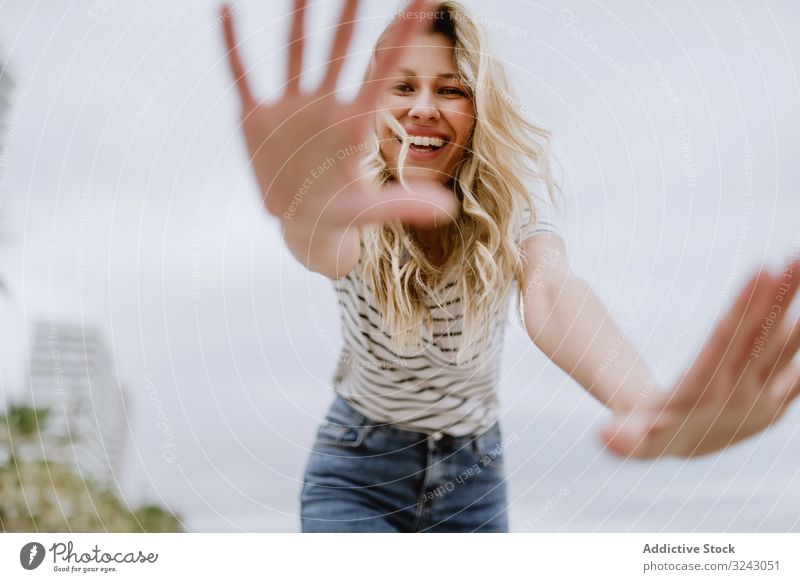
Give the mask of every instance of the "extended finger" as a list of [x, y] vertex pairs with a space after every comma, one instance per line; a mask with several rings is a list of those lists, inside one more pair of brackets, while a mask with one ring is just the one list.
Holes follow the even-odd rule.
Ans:
[[759, 286], [763, 287], [764, 280], [760, 273], [755, 273], [746, 283], [724, 317], [716, 326], [713, 332], [688, 370], [688, 375], [683, 378], [693, 384], [701, 383], [706, 384], [711, 382], [712, 378], [719, 369], [725, 356], [732, 348], [733, 339], [741, 325], [742, 315], [753, 300], [758, 291]]
[[749, 346], [744, 346], [747, 352], [746, 357], [751, 360], [748, 375], [769, 373], [771, 368], [785, 348], [787, 340], [791, 333], [791, 325], [784, 325], [784, 319], [790, 307], [799, 285], [797, 280], [800, 275], [800, 261], [795, 260], [788, 263], [782, 275], [778, 277], [769, 293], [763, 298], [768, 301], [768, 306], [760, 321]]
[[329, 59], [329, 66], [321, 85], [322, 90], [329, 93], [334, 91], [337, 82], [344, 64], [348, 48], [352, 39], [358, 5], [358, 0], [346, 0], [342, 10], [340, 20], [338, 24]]
[[716, 326], [712, 334], [676, 385], [676, 389], [670, 396], [670, 400], [675, 404], [687, 405], [701, 400], [727, 398], [730, 391], [739, 383], [741, 372], [731, 364], [732, 356], [737, 350], [737, 336], [741, 334], [742, 327], [748, 311], [768, 284], [768, 275], [764, 270], [753, 274], [744, 286], [725, 315]]
[[793, 379], [787, 391], [788, 401], [790, 402], [796, 398], [800, 396], [800, 365], [797, 368], [793, 370], [794, 372], [793, 376], [791, 376]]
[[796, 364], [785, 368], [777, 376], [773, 393], [775, 397], [779, 408], [779, 414], [785, 411], [791, 404], [794, 400], [800, 396], [800, 365]]
[[375, 65], [356, 97], [355, 104], [359, 110], [364, 110], [374, 105], [381, 88], [381, 81], [387, 77], [399, 60], [406, 48], [408, 41], [414, 32], [428, 22], [432, 4], [431, 0], [413, 0], [401, 15], [398, 15], [392, 25], [392, 29], [384, 43], [384, 47], [377, 50]]
[[763, 353], [759, 354], [758, 362], [761, 367], [762, 378], [765, 382], [783, 370], [794, 357], [800, 348], [800, 316], [796, 316], [792, 321], [784, 321], [776, 334], [774, 340], [769, 343]]
[[304, 44], [304, 17], [306, 5], [306, 0], [295, 0], [288, 49], [287, 83], [286, 88], [287, 93], [296, 94], [299, 90], [299, 82], [302, 71], [302, 64]]
[[721, 367], [738, 377], [751, 358], [753, 343], [762, 329], [762, 323], [767, 316], [774, 301], [775, 292], [777, 288], [777, 281], [768, 270], [764, 269], [759, 272], [755, 289], [743, 312], [731, 313], [732, 319], [736, 322], [734, 332], [730, 339], [730, 346], [722, 360]]
[[233, 14], [229, 6], [226, 4], [221, 7], [221, 14], [223, 21], [224, 38], [226, 43], [228, 63], [238, 90], [244, 109], [250, 109], [255, 103], [238, 50], [233, 23]]

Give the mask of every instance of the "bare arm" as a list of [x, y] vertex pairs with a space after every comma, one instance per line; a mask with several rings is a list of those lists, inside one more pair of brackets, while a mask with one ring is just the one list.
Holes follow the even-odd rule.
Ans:
[[524, 296], [525, 326], [533, 342], [552, 360], [615, 413], [614, 423], [601, 433], [610, 451], [641, 458], [654, 458], [667, 455], [691, 457], [716, 451], [760, 432], [778, 420], [800, 394], [800, 366], [792, 361], [800, 346], [800, 323], [797, 316], [785, 318], [798, 287], [799, 258], [790, 258], [783, 272], [777, 276], [762, 268], [751, 277], [680, 380], [668, 391], [659, 390], [637, 351], [629, 344], [587, 284], [570, 272], [560, 237], [538, 234], [525, 241], [526, 259]]
[[570, 271], [562, 239], [556, 235], [540, 234], [527, 239], [525, 246], [527, 261], [523, 300], [526, 331], [536, 346], [591, 394], [608, 407], [617, 412], [629, 411], [658, 388], [646, 364], [624, 336], [588, 284]]

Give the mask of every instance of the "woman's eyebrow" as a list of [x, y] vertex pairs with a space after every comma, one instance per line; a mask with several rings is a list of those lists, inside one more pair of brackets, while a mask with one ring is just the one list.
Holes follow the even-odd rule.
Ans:
[[[456, 79], [459, 77], [457, 73], [440, 73], [434, 77], [445, 79]], [[416, 77], [418, 75], [413, 70], [400, 68], [399, 72], [406, 76]]]

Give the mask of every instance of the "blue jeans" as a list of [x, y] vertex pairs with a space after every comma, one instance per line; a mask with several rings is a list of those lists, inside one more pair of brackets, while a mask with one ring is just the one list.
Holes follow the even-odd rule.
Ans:
[[301, 526], [303, 532], [507, 532], [507, 491], [503, 466], [503, 455], [499, 422], [481, 435], [460, 437], [437, 434], [431, 436], [372, 421], [351, 407], [338, 394], [318, 432], [306, 470], [301, 495]]

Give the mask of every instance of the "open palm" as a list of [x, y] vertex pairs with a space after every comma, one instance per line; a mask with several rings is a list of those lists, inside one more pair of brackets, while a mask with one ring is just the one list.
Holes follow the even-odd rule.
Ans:
[[[230, 8], [223, 7], [224, 30], [229, 63], [242, 102], [242, 125], [252, 165], [268, 211], [282, 220], [312, 232], [318, 229], [338, 230], [359, 224], [397, 220], [422, 226], [445, 221], [455, 214], [456, 200], [444, 187], [433, 183], [415, 184], [412, 193], [396, 185], [379, 189], [363, 181], [358, 163], [367, 149], [370, 132], [374, 129], [375, 110], [382, 84], [403, 52], [406, 41], [424, 19], [418, 18], [399, 19], [387, 48], [379, 52], [376, 65], [352, 102], [342, 103], [335, 98], [336, 87], [353, 33], [359, 0], [345, 0], [323, 80], [316, 90], [304, 93], [299, 88], [303, 53], [305, 0], [296, 0], [290, 34], [288, 62], [288, 78], [283, 96], [273, 104], [260, 104], [252, 94], [238, 51]], [[414, 0], [407, 8], [407, 14], [423, 14], [429, 6], [427, 0]]]
[[800, 278], [800, 260], [794, 258], [777, 278], [764, 269], [752, 276], [693, 363], [669, 393], [656, 395], [627, 415], [617, 418], [614, 424], [603, 432], [604, 439], [613, 452], [640, 458], [649, 458], [664, 455], [691, 457], [715, 451], [761, 431], [781, 417], [793, 400], [800, 395], [800, 365], [792, 361], [800, 346], [800, 325], [797, 317], [787, 317]]

